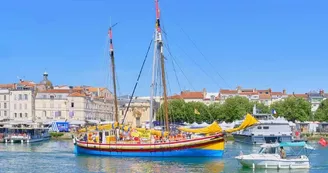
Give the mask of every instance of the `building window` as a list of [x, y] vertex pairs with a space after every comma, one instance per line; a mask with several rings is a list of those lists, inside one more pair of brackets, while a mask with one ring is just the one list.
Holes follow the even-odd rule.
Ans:
[[74, 105], [74, 102], [71, 102], [71, 106], [73, 109]]
[[1, 115], [1, 110], [0, 112], [0, 117]]
[[54, 103], [50, 103], [50, 108], [54, 108]]
[[45, 95], [43, 95], [43, 99], [46, 99], [47, 96]]
[[7, 116], [7, 111], [4, 111], [4, 116]]
[[17, 113], [14, 113], [15, 118], [17, 118]]
[[20, 114], [20, 118], [24, 117], [23, 116], [21, 112]]
[[45, 118], [46, 116], [46, 111], [42, 111], [44, 112], [42, 113]]
[[27, 118], [28, 117], [28, 113], [25, 113], [25, 117]]
[[19, 104], [19, 108], [21, 111], [22, 107], [22, 104]]
[[46, 103], [43, 103], [43, 108], [46, 108]]
[[62, 95], [58, 95], [58, 98], [61, 99], [62, 97]]
[[18, 95], [14, 94], [14, 100], [17, 100], [17, 96]]
[[263, 126], [263, 129], [269, 129], [269, 126]]
[[25, 104], [25, 111], [27, 108], [27, 104]]
[[56, 97], [52, 95], [51, 94], [50, 99], [54, 99]]
[[19, 94], [19, 100], [22, 100], [22, 94]]
[[6, 100], [6, 95], [4, 95], [4, 100]]
[[28, 95], [26, 94], [24, 94], [24, 99], [27, 100], [28, 100]]
[[14, 109], [17, 109], [17, 107], [15, 103], [14, 105]]
[[7, 103], [4, 103], [4, 107], [6, 110], [7, 106]]

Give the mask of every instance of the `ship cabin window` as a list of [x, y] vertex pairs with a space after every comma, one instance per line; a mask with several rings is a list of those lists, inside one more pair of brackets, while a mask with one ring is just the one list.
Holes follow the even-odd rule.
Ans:
[[262, 129], [262, 126], [258, 126], [257, 129]]
[[276, 148], [262, 148], [259, 152], [259, 154], [275, 154], [276, 152]]
[[263, 126], [263, 129], [269, 129], [269, 126]]

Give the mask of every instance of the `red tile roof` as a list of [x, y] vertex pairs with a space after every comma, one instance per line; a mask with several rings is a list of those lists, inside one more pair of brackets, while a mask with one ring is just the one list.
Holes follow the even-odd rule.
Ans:
[[[71, 91], [68, 89], [53, 89], [49, 90], [41, 91], [38, 93], [68, 93]], [[80, 92], [83, 90], [81, 89], [73, 89], [73, 92]]]
[[236, 94], [239, 92], [237, 90], [233, 90], [221, 89], [220, 92], [220, 94]]
[[271, 99], [271, 95], [269, 94], [260, 94], [259, 97], [260, 101], [262, 98], [263, 100], [270, 99]]
[[0, 88], [5, 89], [15, 89], [15, 84], [0, 84]]
[[302, 98], [307, 99], [308, 98], [308, 94], [291, 94], [288, 96], [293, 97]]
[[34, 87], [36, 84], [34, 82], [30, 81], [20, 81], [20, 84], [26, 86]]
[[76, 92], [73, 93], [68, 95], [70, 97], [85, 97], [86, 95], [82, 93]]
[[196, 92], [186, 91], [182, 91], [180, 95], [176, 95], [178, 94], [169, 97], [169, 99], [203, 99], [204, 97], [203, 92]]
[[242, 92], [240, 93], [238, 94], [240, 95], [258, 95], [258, 92]]
[[283, 92], [271, 92], [271, 95], [283, 95]]

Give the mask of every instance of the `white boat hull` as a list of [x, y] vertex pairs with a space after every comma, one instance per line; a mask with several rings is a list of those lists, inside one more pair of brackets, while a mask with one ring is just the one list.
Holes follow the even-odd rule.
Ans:
[[310, 168], [310, 165], [309, 160], [306, 156], [302, 156], [298, 158], [284, 159], [280, 159], [279, 155], [271, 157], [261, 157], [257, 157], [260, 155], [256, 154], [258, 155], [253, 154], [255, 155], [251, 155], [239, 156], [235, 158], [245, 167], [254, 168], [277, 169], [305, 169]]

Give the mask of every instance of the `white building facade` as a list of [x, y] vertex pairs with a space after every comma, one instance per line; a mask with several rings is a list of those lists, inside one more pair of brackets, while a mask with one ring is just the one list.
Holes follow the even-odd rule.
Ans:
[[10, 91], [10, 119], [13, 120], [23, 121], [27, 120], [32, 121], [34, 120], [34, 103], [33, 92], [32, 90], [16, 89]]
[[9, 119], [10, 111], [10, 93], [9, 89], [0, 89], [0, 120]]

